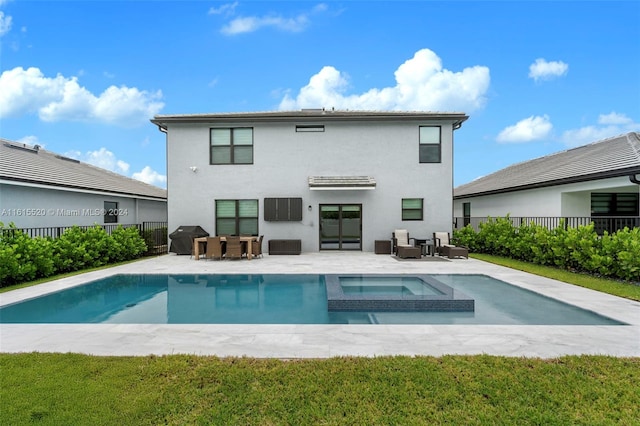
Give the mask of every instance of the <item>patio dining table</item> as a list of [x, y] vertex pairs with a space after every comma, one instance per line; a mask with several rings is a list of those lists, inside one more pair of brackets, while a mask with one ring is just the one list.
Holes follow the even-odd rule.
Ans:
[[[193, 239], [193, 252], [195, 260], [199, 260], [200, 256], [200, 250], [201, 244], [204, 248], [205, 253], [206, 251], [207, 237], [199, 237]], [[247, 259], [251, 260], [253, 255], [252, 250], [252, 241], [258, 241], [258, 237], [254, 236], [240, 236], [240, 241], [246, 243], [247, 251]], [[224, 242], [226, 241], [226, 237], [221, 235], [220, 240]]]

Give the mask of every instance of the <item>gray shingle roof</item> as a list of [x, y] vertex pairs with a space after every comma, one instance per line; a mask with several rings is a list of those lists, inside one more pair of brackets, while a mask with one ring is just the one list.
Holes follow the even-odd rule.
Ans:
[[632, 132], [614, 137], [513, 165], [455, 188], [454, 193], [454, 198], [463, 198], [472, 196], [513, 191], [523, 189], [551, 186], [562, 184], [636, 174], [640, 173], [640, 134], [636, 132]]
[[167, 199], [167, 193], [164, 189], [103, 169], [79, 161], [64, 157], [53, 152], [0, 138], [0, 180], [7, 180], [51, 186], [103, 192], [158, 199]]

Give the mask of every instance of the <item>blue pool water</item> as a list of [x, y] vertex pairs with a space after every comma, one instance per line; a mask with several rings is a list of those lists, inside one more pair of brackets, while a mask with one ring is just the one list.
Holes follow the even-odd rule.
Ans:
[[[300, 274], [258, 274], [253, 275], [118, 275], [33, 299], [0, 308], [0, 323], [118, 323], [141, 324], [414, 324], [525, 324], [548, 325], [618, 325], [622, 323], [483, 275], [428, 275], [433, 279], [475, 299], [475, 312], [328, 312], [324, 275]], [[388, 290], [393, 284], [380, 279], [365, 283], [366, 288], [378, 284]]]
[[349, 276], [340, 278], [339, 282], [343, 292], [347, 294], [383, 295], [392, 296], [413, 296], [440, 295], [444, 293], [417, 277], [377, 276], [363, 276], [355, 277]]

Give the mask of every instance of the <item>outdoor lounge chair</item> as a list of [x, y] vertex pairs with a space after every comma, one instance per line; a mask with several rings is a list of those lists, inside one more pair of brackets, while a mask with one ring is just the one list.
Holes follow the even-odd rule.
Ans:
[[446, 256], [449, 258], [460, 257], [464, 257], [468, 258], [468, 248], [459, 246], [455, 246], [454, 244], [451, 244], [450, 238], [450, 234], [447, 232], [435, 232], [433, 241], [434, 241], [435, 252], [441, 256]]
[[226, 247], [225, 258], [230, 259], [234, 258], [235, 259], [241, 259], [244, 251], [242, 247], [242, 243], [240, 241], [240, 237], [236, 236], [226, 236]]
[[206, 250], [205, 259], [216, 259], [221, 260], [224, 254], [224, 244], [219, 237], [208, 237], [206, 244]]
[[398, 253], [398, 247], [414, 247], [416, 244], [410, 244], [409, 241], [414, 238], [410, 238], [407, 230], [403, 229], [396, 229], [392, 234], [392, 251], [397, 257]]
[[450, 242], [450, 234], [447, 232], [434, 232], [433, 237], [433, 242], [435, 249], [435, 253], [442, 256], [448, 255], [447, 248], [454, 246]]

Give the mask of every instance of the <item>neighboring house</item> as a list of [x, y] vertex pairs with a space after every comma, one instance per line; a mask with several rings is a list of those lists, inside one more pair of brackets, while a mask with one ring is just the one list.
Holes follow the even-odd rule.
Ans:
[[603, 218], [620, 218], [620, 220], [609, 219], [607, 227], [640, 226], [639, 214], [640, 206], [640, 133], [632, 132], [619, 136], [516, 164], [458, 187], [454, 188], [454, 215], [458, 220], [458, 228], [470, 222], [471, 218], [503, 217], [508, 214], [513, 217], [553, 217], [599, 219], [599, 223], [606, 223]]
[[166, 190], [42, 149], [37, 145], [33, 146], [0, 139], [0, 221], [7, 225], [12, 222], [19, 228], [48, 227], [62, 227], [74, 225], [87, 226], [98, 224], [140, 224], [144, 222], [166, 222], [167, 218]]
[[412, 237], [426, 238], [434, 232], [452, 230], [453, 133], [468, 117], [462, 113], [336, 111], [315, 109], [290, 112], [235, 113], [157, 116], [151, 121], [167, 134], [168, 224], [170, 232], [180, 226], [199, 225], [212, 235], [239, 234], [265, 235], [264, 242], [275, 239], [301, 240], [301, 251], [306, 252], [325, 250], [351, 250], [374, 251], [375, 240], [389, 241], [395, 228], [406, 228]]

